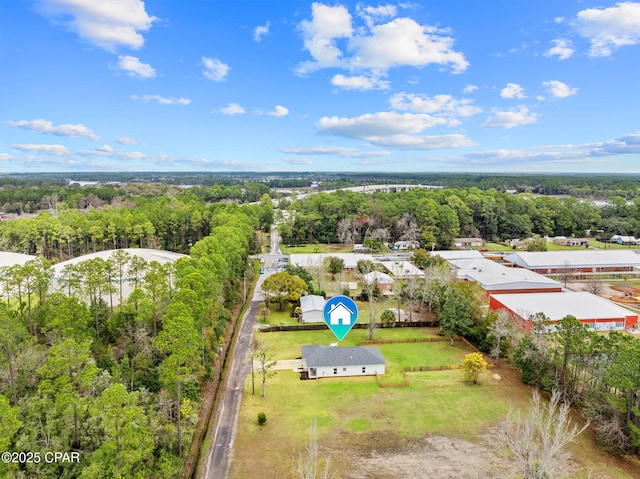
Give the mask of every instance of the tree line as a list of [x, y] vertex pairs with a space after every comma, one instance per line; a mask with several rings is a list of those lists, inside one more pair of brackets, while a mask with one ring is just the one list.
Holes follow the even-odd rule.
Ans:
[[455, 237], [479, 237], [491, 241], [531, 237], [532, 235], [582, 237], [588, 232], [606, 239], [615, 234], [640, 234], [640, 197], [630, 203], [621, 196], [612, 196], [605, 205], [600, 207], [591, 202], [571, 197], [537, 196], [530, 193], [513, 194], [495, 189], [484, 190], [473, 188], [428, 190], [417, 188], [406, 192], [369, 194], [341, 191], [329, 194], [319, 193], [290, 204], [288, 208], [291, 217], [280, 225], [280, 233], [285, 243], [334, 242], [346, 244], [372, 242], [382, 243], [404, 240], [417, 240], [427, 249], [450, 249]]
[[[198, 417], [201, 402], [200, 387], [211, 374], [234, 304], [239, 301], [244, 275], [249, 275], [248, 256], [255, 251], [255, 232], [261, 223], [256, 209], [229, 204], [216, 207], [208, 234], [192, 246], [190, 255], [171, 264], [148, 263], [119, 249], [107, 260], [91, 260], [68, 267], [53, 290], [50, 264], [44, 257], [1, 271], [4, 296], [0, 305], [0, 443], [4, 451], [79, 451], [81, 460], [75, 463], [0, 464], [0, 476], [10, 478], [96, 478], [129, 477], [172, 478], [178, 475]], [[133, 291], [121, 301], [119, 287], [126, 280]]]
[[[102, 250], [136, 247], [160, 249], [182, 252], [188, 252], [191, 245], [210, 235], [219, 223], [218, 217], [229, 208], [223, 203], [208, 203], [190, 190], [177, 197], [139, 198], [131, 199], [117, 206], [91, 208], [85, 211], [64, 207], [52, 212], [48, 210], [40, 212], [35, 218], [20, 217], [16, 219], [0, 222], [0, 249], [34, 255], [40, 255], [49, 260], [58, 261]], [[268, 195], [264, 195], [258, 204], [242, 206], [256, 217], [261, 228], [268, 228], [273, 218], [273, 206]]]

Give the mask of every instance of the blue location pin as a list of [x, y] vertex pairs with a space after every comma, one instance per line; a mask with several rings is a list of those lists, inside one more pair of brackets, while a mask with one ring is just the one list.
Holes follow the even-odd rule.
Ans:
[[323, 312], [325, 322], [329, 328], [335, 335], [340, 342], [356, 323], [358, 315], [358, 309], [356, 303], [348, 297], [340, 295], [332, 298], [326, 302]]

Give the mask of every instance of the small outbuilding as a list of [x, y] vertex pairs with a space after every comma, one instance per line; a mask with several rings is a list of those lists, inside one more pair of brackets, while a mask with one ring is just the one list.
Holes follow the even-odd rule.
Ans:
[[325, 304], [325, 300], [324, 297], [316, 295], [306, 295], [300, 297], [300, 305], [302, 312], [302, 317], [301, 319], [303, 323], [307, 323], [324, 322], [324, 317], [323, 312]]
[[386, 361], [378, 348], [367, 346], [354, 346], [346, 347], [313, 345], [301, 346], [302, 354], [302, 364], [303, 376], [310, 379], [316, 379], [327, 377], [366, 376], [385, 374]]
[[363, 282], [369, 285], [376, 283], [383, 294], [386, 292], [391, 292], [394, 284], [394, 280], [388, 274], [379, 272], [378, 271], [374, 271], [363, 275]]

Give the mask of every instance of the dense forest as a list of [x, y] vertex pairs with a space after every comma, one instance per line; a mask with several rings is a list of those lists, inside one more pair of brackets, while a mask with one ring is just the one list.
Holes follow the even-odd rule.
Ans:
[[414, 189], [406, 192], [365, 194], [342, 191], [329, 194], [319, 193], [289, 205], [290, 218], [280, 225], [280, 232], [285, 242], [294, 244], [312, 242], [362, 243], [369, 239], [380, 242], [404, 240], [418, 240], [429, 249], [450, 249], [455, 237], [480, 237], [491, 242], [540, 235], [582, 237], [589, 232], [607, 239], [614, 234], [633, 235], [640, 233], [640, 196], [631, 202], [620, 196], [609, 196], [605, 205], [597, 206], [591, 201], [574, 198], [504, 192], [493, 189], [484, 190], [473, 188]]
[[[42, 255], [22, 265], [2, 268], [2, 288], [7, 293], [0, 306], [0, 450], [39, 451], [40, 460], [21, 464], [0, 463], [0, 478], [97, 478], [130, 477], [171, 478], [178, 476], [199, 414], [203, 381], [210, 376], [234, 305], [239, 301], [243, 276], [248, 273], [248, 256], [257, 250], [256, 231], [268, 222], [273, 207], [267, 196], [262, 204], [239, 206], [234, 203], [207, 203], [187, 192], [176, 198], [134, 198], [129, 205], [94, 208], [87, 212], [66, 208], [43, 212], [34, 217], [1, 222], [3, 248]], [[100, 249], [120, 248], [129, 245], [157, 247], [191, 253], [172, 264], [148, 263], [119, 249], [108, 260], [94, 259], [66, 268], [58, 291], [51, 291], [51, 261]], [[45, 452], [80, 452], [81, 461], [70, 463], [44, 462]], [[125, 274], [134, 291], [120, 304], [120, 293], [115, 286]]]

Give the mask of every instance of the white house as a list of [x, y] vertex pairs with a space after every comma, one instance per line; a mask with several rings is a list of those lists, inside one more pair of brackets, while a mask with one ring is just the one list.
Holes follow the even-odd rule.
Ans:
[[322, 296], [314, 295], [306, 295], [300, 297], [300, 305], [302, 312], [302, 322], [305, 323], [324, 322], [324, 316], [323, 312], [325, 304], [325, 300]]
[[301, 347], [302, 353], [302, 366], [303, 372], [309, 379], [318, 379], [324, 377], [362, 376], [384, 374], [386, 362], [380, 350], [376, 347], [360, 346], [343, 347], [331, 346], [308, 345]]
[[633, 236], [617, 235], [613, 235], [610, 239], [610, 243], [615, 243], [623, 245], [634, 245], [638, 244], [638, 240]]
[[352, 321], [352, 317], [356, 314], [345, 306], [342, 302], [337, 302], [331, 309], [328, 314], [330, 318], [330, 325], [351, 325]]

